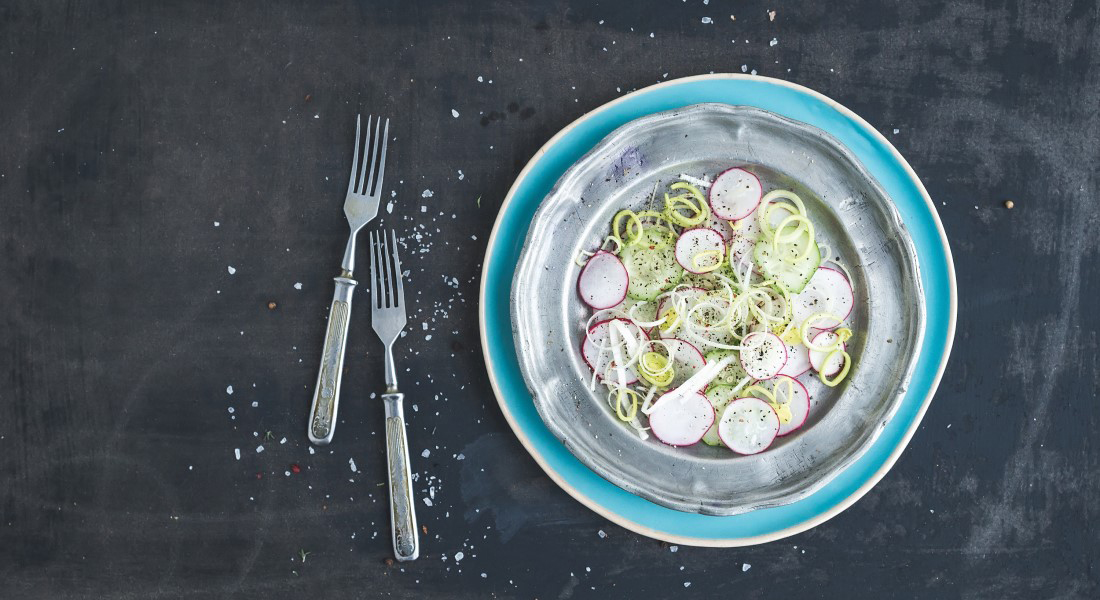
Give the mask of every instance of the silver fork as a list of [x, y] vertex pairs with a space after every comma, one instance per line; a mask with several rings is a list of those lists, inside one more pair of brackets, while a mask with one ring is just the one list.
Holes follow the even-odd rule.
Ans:
[[412, 502], [411, 475], [407, 438], [403, 412], [403, 394], [398, 391], [392, 346], [406, 324], [405, 303], [403, 294], [402, 271], [397, 249], [395, 233], [388, 236], [383, 232], [380, 237], [371, 231], [371, 290], [372, 326], [385, 347], [385, 374], [386, 392], [384, 396], [388, 473], [393, 546], [396, 558], [401, 561], [409, 561], [418, 558], [419, 546], [415, 510]]
[[[341, 274], [335, 278], [336, 288], [331, 306], [319, 372], [312, 401], [307, 435], [313, 444], [324, 445], [331, 441], [335, 429], [345, 353], [352, 295], [357, 282], [352, 278], [355, 264], [356, 237], [358, 232], [376, 216], [380, 200], [385, 164], [389, 119], [385, 121], [384, 130], [381, 117], [374, 121], [368, 116], [367, 137], [365, 141], [361, 134], [361, 118], [357, 115], [355, 152], [344, 207], [344, 211], [350, 227], [350, 234], [342, 261]], [[363, 147], [363, 160], [360, 162], [360, 147]]]

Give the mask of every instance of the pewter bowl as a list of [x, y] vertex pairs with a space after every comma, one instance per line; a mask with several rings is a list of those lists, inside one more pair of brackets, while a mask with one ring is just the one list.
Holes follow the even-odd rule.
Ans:
[[[533, 218], [511, 288], [511, 318], [520, 366], [539, 414], [551, 432], [587, 467], [625, 490], [674, 510], [726, 516], [794, 502], [823, 486], [867, 450], [901, 402], [921, 345], [924, 329], [923, 296], [912, 242], [889, 198], [847, 149], [821, 130], [754, 107], [700, 104], [636, 119], [611, 133], [562, 175]], [[579, 268], [574, 261], [580, 251], [595, 249], [607, 233], [612, 215], [623, 207], [640, 208], [648, 199], [656, 182], [671, 183], [681, 174], [712, 177], [725, 168], [744, 165], [759, 176], [766, 192], [778, 188], [795, 190], [805, 201], [819, 239], [851, 272], [857, 305], [848, 319], [855, 334], [847, 347], [855, 362], [847, 379], [836, 388], [827, 388], [815, 378], [801, 377], [811, 395], [811, 412], [803, 429], [779, 439], [761, 455], [745, 456], [701, 444], [688, 448], [671, 448], [652, 438], [642, 441], [609, 411], [603, 393], [586, 389], [591, 372], [578, 353], [589, 311], [574, 291]]]

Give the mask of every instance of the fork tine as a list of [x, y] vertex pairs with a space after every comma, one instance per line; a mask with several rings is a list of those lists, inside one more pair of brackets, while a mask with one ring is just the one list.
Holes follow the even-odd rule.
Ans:
[[395, 231], [391, 229], [391, 235], [392, 253], [395, 270], [396, 305], [400, 307], [404, 307], [403, 288], [403, 274], [399, 257], [397, 245], [397, 239]]
[[371, 298], [372, 308], [380, 308], [378, 302], [379, 292], [377, 263], [376, 258], [377, 246], [375, 238], [375, 234], [372, 230], [370, 233], [370, 267], [371, 289]]
[[373, 189], [374, 185], [377, 160], [376, 156], [380, 148], [379, 138], [381, 127], [381, 116], [374, 122], [374, 130], [371, 139], [371, 151], [369, 165], [366, 172], [366, 183], [361, 193], [368, 195], [374, 195]]
[[383, 265], [385, 293], [387, 300], [386, 307], [390, 308], [394, 306], [394, 300], [392, 290], [392, 271], [391, 262], [387, 245], [388, 245], [386, 231], [382, 230], [381, 237], [380, 252], [383, 259]]
[[361, 115], [357, 115], [356, 128], [354, 159], [349, 180], [348, 193], [354, 192], [356, 177], [358, 173], [359, 157], [359, 150], [362, 143], [362, 139], [360, 133], [360, 129]]
[[379, 278], [380, 294], [379, 298], [382, 308], [390, 308], [389, 289], [389, 263], [388, 254], [385, 249], [385, 234], [383, 230], [376, 238], [377, 245], [376, 246], [381, 265], [379, 271]]
[[[388, 138], [388, 128], [389, 120], [387, 117], [382, 135], [382, 139], [381, 148], [378, 159], [377, 179], [372, 178], [370, 187], [376, 191], [367, 190], [371, 195], [380, 194], [382, 190], [382, 186], [385, 167]], [[374, 170], [372, 161], [372, 176]]]
[[368, 171], [373, 169], [373, 136], [372, 134], [373, 116], [368, 114], [368, 125], [366, 138], [364, 144], [363, 167], [360, 171], [358, 184], [355, 191], [360, 194], [366, 193], [364, 187], [364, 180]]
[[398, 287], [400, 283], [400, 274], [397, 268], [397, 258], [395, 254], [390, 251], [390, 246], [393, 241], [392, 231], [387, 237], [387, 246], [386, 250], [389, 260], [388, 264], [391, 269], [390, 273], [391, 277], [390, 284], [390, 297], [391, 301], [390, 306], [394, 308], [399, 306], [397, 294]]

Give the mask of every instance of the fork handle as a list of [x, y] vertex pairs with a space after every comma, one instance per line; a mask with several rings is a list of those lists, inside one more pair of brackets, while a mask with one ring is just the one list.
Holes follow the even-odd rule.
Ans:
[[419, 543], [415, 510], [413, 503], [410, 465], [406, 429], [403, 412], [403, 393], [387, 393], [382, 396], [385, 408], [388, 477], [391, 512], [392, 538], [395, 556], [400, 561], [414, 561], [419, 555]]
[[328, 444], [332, 439], [335, 427], [339, 400], [349, 321], [352, 295], [357, 282], [349, 277], [341, 276], [335, 278], [336, 287], [330, 311], [319, 371], [311, 406], [308, 430], [308, 436], [311, 442], [318, 445]]

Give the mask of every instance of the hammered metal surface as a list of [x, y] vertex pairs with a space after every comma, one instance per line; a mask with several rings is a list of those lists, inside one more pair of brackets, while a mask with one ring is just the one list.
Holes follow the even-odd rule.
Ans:
[[[922, 341], [924, 326], [921, 290], [912, 242], [888, 197], [846, 148], [819, 129], [753, 107], [702, 104], [640, 118], [614, 131], [563, 175], [533, 218], [512, 286], [512, 326], [521, 368], [543, 422], [579, 460], [612, 483], [663, 506], [687, 512], [728, 515], [794, 502], [824, 485], [866, 451], [900, 403]], [[672, 183], [680, 173], [711, 177], [729, 166], [745, 166], [760, 177], [766, 191], [791, 188], [805, 200], [819, 237], [851, 271], [857, 303], [849, 319], [855, 334], [848, 347], [855, 363], [846, 381], [831, 390], [808, 376], [802, 377], [811, 395], [811, 411], [805, 426], [756, 456], [738, 456], [721, 447], [671, 448], [652, 438], [642, 441], [610, 413], [602, 394], [586, 389], [591, 372], [578, 355], [584, 324], [590, 313], [576, 295], [577, 253], [598, 247], [616, 210], [645, 205], [656, 182]]]

